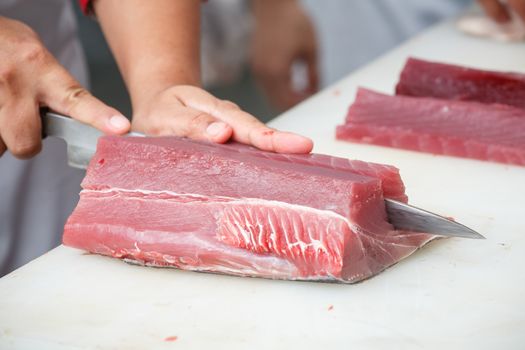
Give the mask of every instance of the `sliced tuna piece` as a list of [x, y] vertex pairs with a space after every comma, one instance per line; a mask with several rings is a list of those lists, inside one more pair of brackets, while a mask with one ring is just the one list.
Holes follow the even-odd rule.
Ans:
[[468, 68], [460, 66], [426, 61], [409, 57], [405, 65], [396, 88], [396, 94], [403, 95], [425, 97], [432, 97], [455, 100], [474, 101], [485, 103], [492, 103], [505, 104], [525, 109], [525, 74], [505, 72], [499, 72]]
[[525, 111], [511, 106], [495, 104], [489, 105], [481, 103], [405, 96], [391, 96], [360, 88], [355, 99], [348, 112], [345, 124], [337, 127], [336, 136], [339, 139], [432, 153], [485, 160], [518, 165], [525, 165]]
[[66, 223], [63, 241], [66, 245], [142, 264], [237, 275], [281, 279], [356, 282], [374, 275], [409, 255], [434, 237], [428, 234], [396, 231], [387, 221], [384, 203], [385, 197], [406, 201], [403, 184], [395, 167], [319, 155], [282, 155], [263, 152], [238, 144], [216, 145], [172, 137], [152, 138], [102, 137], [82, 185], [79, 204]]

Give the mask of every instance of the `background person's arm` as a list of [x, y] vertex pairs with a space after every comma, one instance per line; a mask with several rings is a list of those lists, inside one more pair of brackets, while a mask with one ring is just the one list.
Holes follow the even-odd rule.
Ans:
[[175, 135], [220, 142], [225, 142], [231, 138], [237, 141], [253, 145], [261, 149], [279, 152], [306, 153], [312, 149], [312, 140], [294, 134], [272, 130], [231, 102], [217, 99], [200, 88], [200, 0], [158, 0], [154, 1], [134, 0], [96, 0], [94, 4], [95, 11], [107, 39], [114, 54], [130, 93], [133, 109], [133, 129], [153, 135]]

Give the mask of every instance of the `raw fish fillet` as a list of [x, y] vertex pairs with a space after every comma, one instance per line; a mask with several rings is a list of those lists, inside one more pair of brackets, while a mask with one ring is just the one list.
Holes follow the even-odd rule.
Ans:
[[445, 99], [505, 104], [525, 109], [525, 74], [487, 71], [446, 64], [430, 62], [409, 57], [405, 65], [396, 88], [396, 94], [403, 95], [441, 98]]
[[407, 202], [398, 170], [390, 166], [319, 155], [282, 155], [264, 152], [239, 144], [215, 145], [172, 137], [151, 138], [103, 137], [89, 166], [78, 205], [66, 224], [63, 240], [66, 245], [97, 253], [148, 265], [248, 276], [279, 279], [357, 282], [374, 275], [409, 255], [434, 237], [428, 234], [397, 231], [386, 221], [384, 196]]
[[478, 159], [525, 166], [525, 111], [511, 106], [447, 100], [432, 98], [401, 96], [391, 96], [360, 88], [355, 99], [348, 112], [345, 124], [337, 127], [336, 137], [340, 139], [425, 152]]

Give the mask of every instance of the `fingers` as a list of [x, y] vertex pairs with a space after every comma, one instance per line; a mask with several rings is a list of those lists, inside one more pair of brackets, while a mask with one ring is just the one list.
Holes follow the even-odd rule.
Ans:
[[0, 155], [6, 148], [16, 157], [22, 159], [30, 158], [40, 152], [42, 146], [41, 141], [41, 123], [38, 108], [31, 99], [25, 99], [15, 105], [3, 105], [0, 114], [0, 123], [4, 126], [1, 131], [1, 139], [4, 141], [0, 143]]
[[119, 112], [115, 109], [108, 106], [93, 96], [86, 90], [73, 78], [69, 74], [66, 70], [57, 65], [43, 80], [43, 87], [39, 90], [43, 91], [42, 101], [54, 111], [67, 115], [79, 121], [92, 126], [107, 134], [122, 134], [128, 132], [130, 128], [130, 122]]
[[278, 153], [286, 153], [305, 154], [310, 153], [313, 147], [313, 143], [310, 139], [303, 136], [288, 132], [284, 132], [275, 130], [263, 125], [264, 126], [249, 126], [245, 128], [239, 128], [238, 133], [234, 131], [234, 139], [240, 142], [251, 144], [262, 150], [275, 152]]
[[263, 150], [285, 153], [309, 153], [314, 145], [308, 138], [290, 133], [276, 131], [266, 126], [253, 116], [241, 110], [238, 106], [231, 102], [218, 99], [200, 88], [189, 86], [177, 86], [169, 89], [168, 94], [156, 101], [149, 111], [136, 114], [134, 121], [134, 129], [153, 135], [174, 135], [188, 137], [195, 139], [223, 143], [231, 139], [243, 143], [251, 145]]
[[525, 0], [508, 0], [508, 4], [520, 17], [524, 22], [525, 20]]
[[155, 120], [157, 122], [150, 122], [149, 125], [134, 125], [134, 129], [138, 131], [142, 131], [150, 135], [158, 136], [173, 135], [195, 139], [221, 143], [227, 142], [231, 138], [233, 130], [229, 125], [213, 117], [205, 112], [183, 106], [179, 106], [165, 111], [156, 111], [155, 115], [151, 115], [147, 118], [151, 121]]
[[508, 11], [502, 3], [498, 0], [478, 0], [479, 3], [489, 17], [490, 17], [495, 21], [499, 23], [503, 23], [510, 20], [510, 16]]
[[305, 137], [291, 133], [277, 131], [270, 128], [265, 125], [256, 118], [250, 114], [241, 110], [238, 106], [228, 101], [219, 100], [210, 95], [215, 101], [212, 106], [206, 112], [231, 126], [233, 130], [233, 139], [239, 142], [252, 145], [262, 150], [271, 151], [281, 153], [309, 153], [313, 147], [313, 142], [309, 139]]

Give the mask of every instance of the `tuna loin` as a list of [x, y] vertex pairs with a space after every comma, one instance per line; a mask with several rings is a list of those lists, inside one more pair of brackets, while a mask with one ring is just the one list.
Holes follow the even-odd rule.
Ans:
[[469, 68], [454, 65], [430, 62], [409, 57], [405, 65], [396, 88], [396, 94], [413, 96], [442, 98], [455, 100], [476, 101], [486, 103], [494, 103], [505, 104], [525, 109], [525, 74], [489, 71]]
[[82, 185], [79, 204], [66, 223], [63, 241], [66, 245], [101, 254], [149, 265], [267, 278], [356, 282], [374, 275], [409, 255], [434, 237], [428, 234], [396, 231], [386, 220], [384, 196], [407, 202], [403, 184], [395, 167], [319, 155], [282, 155], [262, 152], [239, 144], [215, 145], [171, 137], [158, 138], [102, 137]]
[[472, 158], [525, 166], [525, 111], [519, 108], [496, 104], [489, 105], [475, 102], [452, 101], [432, 98], [401, 96], [390, 96], [360, 88], [355, 99], [348, 112], [345, 124], [337, 127], [336, 137], [340, 139], [432, 153]]

